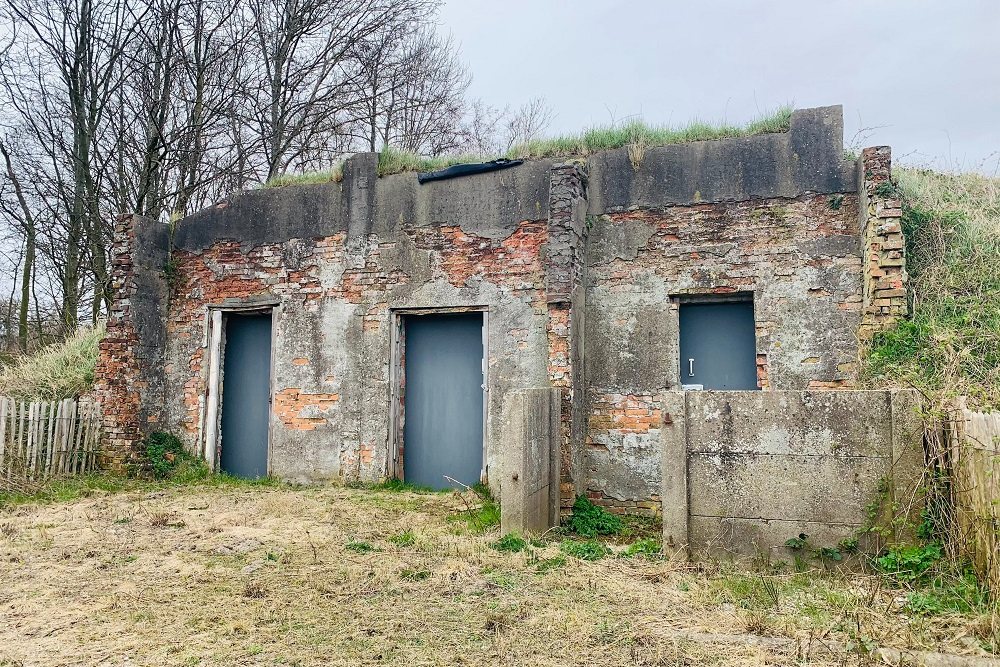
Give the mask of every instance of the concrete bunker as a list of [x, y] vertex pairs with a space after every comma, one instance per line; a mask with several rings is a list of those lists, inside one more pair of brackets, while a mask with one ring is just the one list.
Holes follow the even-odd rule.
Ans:
[[[467, 334], [481, 321], [480, 368], [475, 369], [473, 336], [468, 334], [463, 419], [468, 417], [465, 444], [481, 429], [481, 448], [464, 447], [463, 484], [478, 476], [502, 499], [504, 529], [540, 529], [555, 523], [581, 493], [613, 511], [663, 516], [673, 544], [703, 545], [711, 525], [771, 538], [763, 527], [777, 520], [820, 524], [845, 532], [879, 486], [864, 466], [920, 451], [919, 437], [889, 438], [875, 426], [905, 421], [901, 408], [862, 412], [864, 404], [903, 406], [886, 392], [856, 392], [859, 341], [906, 311], [900, 203], [883, 193], [891, 171], [888, 147], [867, 148], [856, 162], [844, 160], [840, 106], [794, 111], [788, 132], [649, 148], [636, 165], [626, 147], [566, 161], [532, 160], [509, 168], [420, 184], [414, 173], [377, 177], [377, 155], [363, 153], [346, 160], [342, 182], [245, 192], [167, 227], [132, 215], [118, 220], [113, 249], [117, 295], [97, 371], [108, 457], [125, 461], [149, 430], [171, 430], [218, 467], [223, 318], [228, 311], [272, 309], [268, 473], [285, 479], [367, 481], [410, 476], [413, 415], [432, 407], [408, 404], [407, 325], [466, 318]], [[756, 502], [789, 493], [787, 486], [733, 482], [724, 488], [733, 504], [697, 506], [705, 449], [729, 440], [701, 427], [707, 416], [737, 411], [763, 431], [758, 449], [723, 447], [728, 467], [777, 455], [827, 459], [824, 479], [791, 464], [766, 472], [749, 465], [746, 480], [777, 475], [779, 480], [850, 489], [837, 516], [810, 499], [804, 511], [784, 518], [781, 504]], [[793, 394], [808, 405], [843, 400], [816, 425], [811, 412], [791, 410]], [[712, 355], [724, 355], [735, 379], [699, 376]], [[727, 313], [692, 326], [686, 315], [711, 306]], [[687, 343], [707, 341], [714, 327], [730, 336], [691, 353]], [[428, 480], [442, 478], [446, 448], [427, 455], [439, 461]], [[735, 391], [684, 391], [685, 383]], [[784, 423], [788, 409], [812, 426]], [[913, 469], [884, 465], [885, 476]], [[824, 436], [838, 448], [814, 446]]]

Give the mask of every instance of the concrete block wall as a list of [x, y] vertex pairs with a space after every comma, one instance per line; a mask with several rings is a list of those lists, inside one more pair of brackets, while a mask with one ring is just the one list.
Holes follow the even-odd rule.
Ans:
[[923, 470], [923, 449], [918, 396], [914, 390], [868, 391], [674, 392], [671, 398], [673, 413], [661, 439], [664, 542], [670, 549], [722, 556], [789, 558], [784, 542], [804, 532], [814, 546], [833, 546], [856, 533], [866, 523], [866, 506], [885, 493], [884, 505], [905, 504], [913, 498]]

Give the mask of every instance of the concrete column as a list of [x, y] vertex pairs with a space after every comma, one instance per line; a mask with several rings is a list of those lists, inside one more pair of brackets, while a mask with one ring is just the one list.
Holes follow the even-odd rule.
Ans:
[[663, 531], [663, 546], [665, 553], [679, 559], [689, 559], [689, 514], [687, 424], [687, 392], [673, 391], [664, 393], [664, 406], [663, 425], [660, 432], [661, 462], [661, 495]]
[[557, 388], [541, 387], [520, 390], [513, 393], [504, 411], [503, 426], [507, 437], [506, 454], [503, 461], [501, 483], [501, 531], [505, 534], [509, 532], [528, 533], [540, 533], [557, 524], [559, 515], [558, 503], [561, 390]]

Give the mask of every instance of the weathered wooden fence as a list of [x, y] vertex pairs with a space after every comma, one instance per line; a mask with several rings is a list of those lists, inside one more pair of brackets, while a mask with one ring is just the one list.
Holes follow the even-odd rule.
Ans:
[[40, 480], [54, 475], [80, 473], [92, 470], [97, 466], [100, 420], [99, 406], [93, 401], [68, 399], [57, 401], [21, 401], [0, 395], [0, 487], [18, 487], [18, 481]]
[[1000, 595], [1000, 413], [985, 413], [969, 411], [961, 400], [954, 410], [949, 441], [954, 503], [953, 540], [962, 554], [972, 561], [980, 578], [995, 595]]

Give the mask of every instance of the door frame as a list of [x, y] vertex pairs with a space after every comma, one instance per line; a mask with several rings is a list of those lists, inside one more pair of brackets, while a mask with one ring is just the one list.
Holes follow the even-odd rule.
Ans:
[[[754, 347], [755, 361], [760, 352], [758, 348], [757, 323], [757, 290], [747, 290], [719, 294], [708, 292], [675, 294], [670, 296], [672, 325], [676, 334], [676, 374], [677, 386], [680, 390], [684, 385], [684, 376], [683, 361], [680, 355], [681, 346], [680, 323], [680, 309], [685, 305], [706, 305], [732, 303], [744, 303], [749, 302], [751, 306], [754, 326]], [[757, 391], [761, 389], [758, 383]]]
[[270, 315], [271, 319], [267, 430], [267, 464], [266, 475], [270, 477], [272, 470], [273, 413], [273, 405], [275, 386], [275, 343], [278, 317], [280, 306], [277, 300], [251, 300], [235, 303], [211, 304], [206, 307], [206, 322], [204, 346], [208, 348], [208, 373], [205, 393], [203, 397], [205, 407], [203, 423], [199, 425], [199, 443], [202, 454], [211, 472], [220, 471], [222, 441], [221, 434], [222, 412], [224, 397], [224, 362], [226, 349], [225, 332], [229, 314], [252, 315]]
[[391, 309], [390, 360], [389, 383], [390, 387], [389, 432], [385, 477], [405, 481], [404, 459], [405, 455], [404, 429], [405, 419], [405, 317], [412, 316], [450, 314], [473, 312], [482, 313], [482, 334], [483, 354], [481, 362], [483, 381], [483, 405], [482, 428], [483, 434], [480, 482], [485, 483], [488, 477], [487, 454], [489, 426], [489, 403], [490, 393], [489, 370], [489, 307], [485, 305], [467, 306], [397, 308]]

